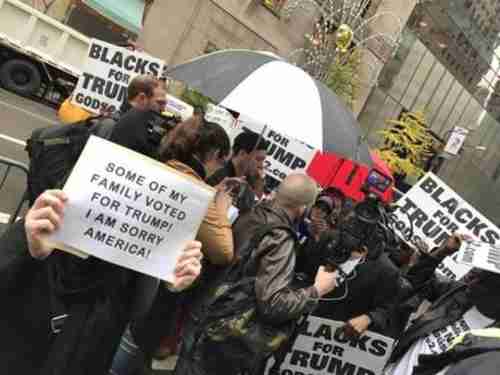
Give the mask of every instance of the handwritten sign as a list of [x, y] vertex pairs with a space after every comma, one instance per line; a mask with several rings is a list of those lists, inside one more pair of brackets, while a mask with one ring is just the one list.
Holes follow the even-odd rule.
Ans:
[[[358, 339], [348, 339], [340, 328], [346, 323], [310, 316], [304, 328], [297, 338], [291, 350], [287, 355], [279, 371], [279, 375], [318, 375], [329, 374], [338, 375], [342, 374], [363, 375], [380, 375], [391, 353], [393, 345], [393, 339], [368, 331]], [[272, 358], [267, 365], [266, 375], [270, 375], [269, 371], [274, 363]]]
[[62, 226], [49, 240], [55, 247], [82, 252], [121, 266], [171, 282], [176, 261], [188, 241], [194, 239], [210, 202], [215, 194], [213, 189], [204, 186], [156, 161], [97, 137], [91, 137], [84, 149], [67, 182], [63, 188], [69, 198]]
[[[402, 197], [398, 201], [398, 209], [392, 214], [391, 219], [395, 229], [402, 238], [407, 238], [413, 227], [413, 236], [410, 241], [414, 244], [422, 240], [430, 249], [442, 244], [454, 232], [460, 233], [491, 245], [500, 244], [500, 230], [489, 220], [463, 199], [452, 189], [434, 174], [428, 173]], [[456, 280], [461, 278], [470, 271], [470, 266], [456, 262], [456, 255], [448, 257], [439, 265], [438, 272], [452, 280]]]
[[79, 79], [72, 97], [72, 102], [94, 113], [99, 113], [104, 110], [115, 111], [127, 100], [127, 90], [130, 81], [137, 75], [151, 75], [159, 78], [163, 71], [165, 63], [161, 60], [140, 52], [130, 50], [95, 39], [91, 39], [87, 57], [85, 61], [83, 71]]

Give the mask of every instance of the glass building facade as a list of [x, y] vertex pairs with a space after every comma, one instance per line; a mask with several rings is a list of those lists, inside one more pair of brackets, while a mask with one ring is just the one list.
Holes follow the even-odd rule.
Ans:
[[500, 187], [500, 126], [496, 109], [492, 106], [499, 77], [497, 70], [500, 66], [497, 62], [496, 56], [490, 57], [489, 65], [475, 72], [476, 77], [469, 79], [455, 70], [440, 50], [453, 49], [453, 45], [438, 42], [438, 50], [422, 39], [409, 22], [403, 33], [401, 44], [395, 56], [382, 70], [377, 87], [373, 89], [359, 117], [360, 122], [372, 147], [380, 146], [381, 139], [377, 132], [385, 127], [387, 119], [397, 119], [403, 111], [421, 111], [425, 113], [428, 125], [435, 135], [445, 142], [455, 125], [471, 130], [462, 150], [458, 156], [449, 155], [444, 161], [437, 174], [469, 202], [494, 222], [500, 223], [500, 196], [497, 192]]

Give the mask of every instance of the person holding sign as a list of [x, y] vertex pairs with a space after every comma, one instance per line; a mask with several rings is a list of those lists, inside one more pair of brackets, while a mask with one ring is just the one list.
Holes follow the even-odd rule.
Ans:
[[419, 306], [418, 300], [427, 299], [433, 303], [425, 313], [414, 321], [402, 335], [394, 350], [385, 375], [411, 375], [420, 362], [420, 356], [444, 353], [451, 345], [454, 339], [465, 332], [474, 329], [486, 328], [500, 319], [500, 301], [499, 297], [500, 283], [500, 275], [485, 271], [473, 271], [463, 282], [445, 281], [434, 274], [437, 267], [445, 257], [452, 255], [460, 248], [463, 237], [459, 235], [453, 235], [440, 247], [435, 249], [429, 254], [423, 253], [417, 263], [408, 271], [407, 276], [413, 287], [415, 296], [399, 307], [399, 312], [404, 312], [409, 316], [413, 306]]
[[364, 201], [359, 203], [350, 214], [337, 224], [333, 230], [329, 228], [316, 239], [312, 238], [304, 244], [301, 250], [301, 261], [297, 265], [297, 272], [304, 273], [306, 281], [312, 279], [319, 266], [331, 264], [340, 265], [348, 260], [348, 254], [353, 253], [361, 260], [354, 270], [339, 287], [319, 302], [318, 306], [314, 313], [315, 316], [327, 319], [346, 322], [345, 329], [349, 336], [356, 337], [364, 334], [367, 329], [385, 335], [389, 335], [389, 323], [390, 311], [395, 302], [397, 293], [399, 276], [397, 268], [391, 265], [383, 251], [385, 247], [384, 235], [380, 232], [378, 224], [381, 219], [379, 215], [379, 201], [374, 197], [368, 196]]
[[[133, 322], [130, 328], [131, 334], [124, 338], [116, 357], [112, 369], [114, 374], [120, 375], [133, 373], [133, 370], [141, 367], [143, 358], [151, 357], [160, 344], [162, 338], [175, 329], [173, 325], [177, 322], [176, 313], [172, 306], [182, 306], [186, 308], [194, 300], [205, 293], [208, 288], [233, 259], [233, 235], [228, 218], [228, 211], [231, 204], [231, 197], [225, 190], [225, 182], [219, 185], [215, 201], [211, 203], [199, 229], [197, 239], [202, 243], [205, 262], [202, 276], [194, 289], [182, 294], [176, 295], [162, 289], [156, 298], [151, 311], [143, 319]], [[177, 125], [167, 136], [160, 151], [160, 157], [168, 166], [189, 177], [201, 184], [208, 173], [222, 167], [230, 150], [230, 141], [224, 129], [217, 124], [205, 122], [202, 117], [195, 116]], [[136, 341], [143, 352], [138, 355], [132, 355], [128, 354], [131, 341]]]
[[[106, 374], [124, 329], [133, 314], [136, 273], [92, 257], [84, 260], [48, 246], [45, 239], [63, 224], [68, 198], [61, 190], [51, 190], [40, 195], [24, 219], [17, 222], [3, 235], [0, 241], [2, 287], [4, 304], [0, 313], [0, 331], [3, 335], [0, 346], [0, 361], [3, 373], [8, 374], [77, 375]], [[192, 284], [201, 272], [201, 243], [194, 241], [186, 243], [184, 252], [177, 261], [172, 289], [181, 290]]]

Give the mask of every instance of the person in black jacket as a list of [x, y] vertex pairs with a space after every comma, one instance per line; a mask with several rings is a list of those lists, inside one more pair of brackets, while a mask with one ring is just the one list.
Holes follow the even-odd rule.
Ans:
[[266, 144], [257, 133], [249, 132], [243, 132], [236, 137], [234, 141], [231, 158], [224, 167], [208, 177], [207, 183], [212, 186], [216, 186], [226, 178], [245, 178], [247, 182], [240, 185], [235, 201], [235, 205], [239, 211], [239, 216], [247, 213], [256, 203], [256, 197], [249, 185], [253, 180], [263, 173], [264, 166], [264, 162], [266, 158]]
[[475, 330], [470, 331], [456, 339], [452, 347], [446, 352], [441, 354], [420, 356], [420, 364], [414, 371], [414, 375], [495, 375], [499, 373], [500, 359], [500, 329], [496, 328], [487, 328], [489, 329]]
[[110, 141], [118, 144], [149, 157], [155, 157], [160, 139], [156, 139], [154, 135], [154, 123], [161, 115], [165, 108], [166, 102], [166, 90], [164, 82], [151, 76], [136, 76], [130, 83], [128, 89], [128, 100], [122, 107], [119, 112], [113, 116], [116, 122], [109, 138]]
[[[3, 374], [74, 375], [106, 375], [124, 329], [133, 314], [136, 273], [92, 257], [84, 260], [60, 251], [56, 251], [45, 243], [44, 238], [58, 227], [63, 219], [64, 208], [68, 199], [62, 191], [55, 190], [46, 192], [39, 196], [23, 220], [17, 221], [0, 239], [0, 290], [2, 294], [2, 307], [0, 311], [0, 331], [2, 335], [0, 342], [0, 367]], [[182, 289], [192, 284], [201, 272], [201, 244], [195, 241], [187, 244], [185, 252], [177, 262], [175, 289]]]
[[[377, 224], [378, 218], [373, 217], [371, 222], [363, 219], [364, 211], [372, 201], [366, 200], [359, 203], [353, 211], [336, 225], [334, 230], [327, 230], [319, 235], [319, 239], [310, 238], [301, 246], [297, 271], [310, 278], [316, 271], [319, 265], [323, 264], [333, 257], [334, 253], [340, 249], [351, 248], [362, 260], [341, 285], [319, 302], [318, 306], [314, 312], [314, 316], [346, 322], [345, 331], [354, 336], [362, 335], [368, 329], [384, 335], [389, 335], [391, 309], [396, 301], [399, 285], [399, 271], [384, 252], [385, 244], [384, 236]], [[334, 246], [335, 241], [343, 241]]]
[[414, 296], [398, 307], [399, 314], [409, 317], [422, 300], [428, 299], [432, 304], [425, 313], [411, 323], [407, 330], [401, 336], [392, 354], [389, 365], [386, 371], [386, 375], [412, 375], [415, 367], [419, 365], [419, 357], [423, 355], [440, 354], [446, 351], [454, 339], [461, 334], [472, 329], [479, 329], [487, 327], [500, 319], [500, 302], [498, 295], [500, 288], [500, 275], [485, 271], [474, 270], [462, 281], [451, 281], [442, 279], [435, 275], [435, 270], [445, 257], [451, 255], [459, 249], [463, 237], [454, 234], [442, 247], [433, 250], [430, 254], [423, 253], [418, 261], [408, 272], [406, 276], [413, 288]]
[[123, 115], [131, 109], [134, 109], [142, 111], [153, 111], [160, 113], [165, 110], [166, 102], [166, 87], [164, 81], [148, 75], [138, 75], [130, 81], [127, 91], [127, 100], [124, 102], [119, 111], [120, 115]]
[[[399, 275], [398, 271], [387, 258], [387, 254], [383, 253], [375, 256], [369, 256], [369, 249], [363, 248], [357, 253], [363, 260], [343, 283], [331, 293], [327, 295], [320, 301], [313, 315], [324, 318], [346, 322], [346, 326], [354, 335], [361, 335], [367, 330], [390, 336], [389, 326], [391, 309], [398, 293], [399, 281]], [[299, 269], [310, 275], [314, 271], [311, 267], [314, 263], [313, 258], [326, 249], [328, 237], [324, 237], [305, 250], [303, 257], [311, 258], [311, 263], [306, 260], [299, 263]]]

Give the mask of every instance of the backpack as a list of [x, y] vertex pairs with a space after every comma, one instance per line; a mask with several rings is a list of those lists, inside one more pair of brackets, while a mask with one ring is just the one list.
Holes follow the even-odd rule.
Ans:
[[66, 125], [46, 127], [34, 130], [27, 141], [26, 148], [30, 161], [27, 183], [28, 200], [31, 206], [39, 195], [48, 189], [62, 188], [72, 169], [79, 157], [90, 135], [95, 135], [106, 139], [110, 138], [114, 126], [117, 121], [116, 117], [94, 117], [75, 123]]
[[263, 361], [274, 353], [291, 337], [295, 329], [296, 323], [291, 321], [278, 326], [267, 324], [259, 315], [255, 290], [256, 273], [260, 259], [267, 254], [261, 254], [259, 259], [254, 253], [263, 238], [274, 230], [285, 230], [290, 233], [290, 237], [296, 241], [295, 231], [290, 226], [276, 225], [264, 225], [252, 238], [242, 252], [240, 260], [231, 267], [223, 280], [209, 292], [208, 298], [202, 309], [202, 316], [196, 336], [198, 341], [202, 344], [201, 348], [205, 353], [204, 358], [211, 358], [215, 361], [224, 357], [224, 368], [239, 369], [252, 373], [257, 370], [257, 366], [261, 366]]

